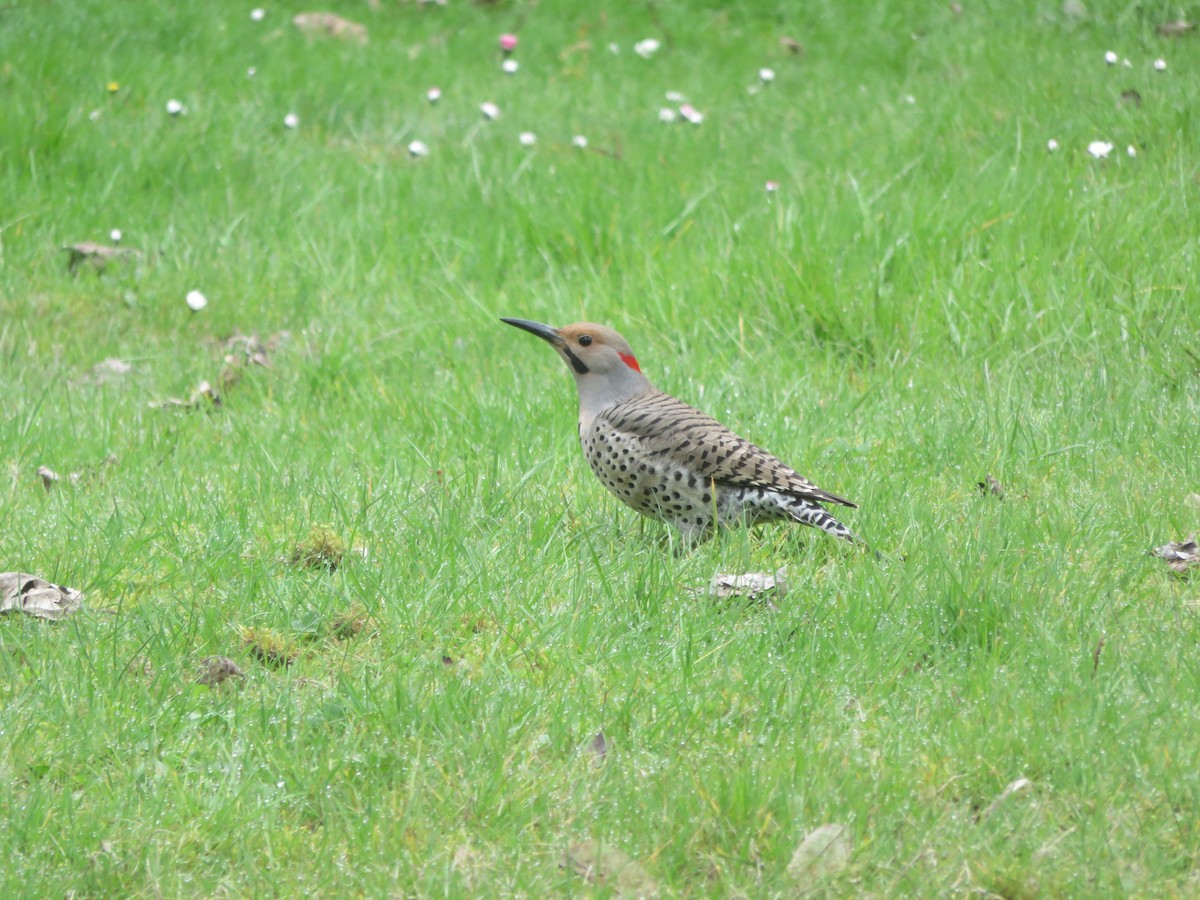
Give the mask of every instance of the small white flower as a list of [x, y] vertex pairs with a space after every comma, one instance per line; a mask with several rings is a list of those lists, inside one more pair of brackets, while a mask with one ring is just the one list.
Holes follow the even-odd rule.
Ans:
[[904, 96], [904, 102], [910, 105], [916, 105], [916, 100], [914, 96], [910, 94]]
[[491, 102], [485, 102], [480, 105], [480, 111], [484, 118], [490, 120], [494, 120], [500, 117], [501, 113], [497, 105]]
[[1127, 153], [1128, 157], [1133, 158], [1137, 157], [1137, 148], [1133, 145], [1127, 145]]
[[122, 238], [122, 233], [120, 229], [115, 228], [110, 231], [110, 238], [113, 243], [116, 244], [120, 242]]
[[442, 93], [439, 87], [432, 87], [427, 91], [426, 95], [428, 102], [432, 104], [436, 104], [440, 100]]
[[672, 90], [665, 93], [665, 98], [668, 102], [675, 103], [682, 103], [687, 101], [685, 95], [677, 91]]
[[1048, 140], [1046, 147], [1048, 152], [1052, 153], [1056, 152], [1059, 148], [1059, 142], [1055, 139], [1052, 138]]
[[762, 84], [754, 83], [747, 86], [747, 93], [752, 96], [759, 94], [762, 90]]
[[289, 129], [297, 129], [300, 123], [299, 116], [293, 113], [287, 113], [284, 118], [284, 126]]
[[690, 104], [683, 104], [679, 110], [680, 115], [693, 125], [700, 125], [704, 120], [704, 115]]
[[779, 183], [775, 181], [767, 181], [765, 185], [765, 189], [768, 194], [775, 193], [779, 187]]
[[648, 59], [658, 51], [661, 45], [657, 39], [652, 38], [648, 38], [636, 43], [633, 50], [644, 59]]
[[519, 134], [519, 141], [523, 147], [531, 147], [535, 145], [537, 139], [534, 133], [526, 131]]
[[251, 20], [257, 22], [262, 21], [265, 17], [266, 13], [264, 9], [260, 8], [251, 9], [250, 16]]
[[1118, 56], [1115, 52], [1110, 50], [1105, 53], [1104, 57], [1106, 64], [1111, 65], [1115, 65], [1118, 61]]
[[671, 123], [676, 121], [677, 115], [674, 109], [666, 107], [659, 109], [658, 117], [660, 121], [666, 123]]
[[408, 144], [408, 153], [414, 158], [421, 158], [429, 155], [429, 148], [425, 143], [419, 140], [414, 140]]
[[1094, 141], [1088, 144], [1087, 150], [1090, 155], [1097, 159], [1103, 159], [1107, 157], [1112, 150], [1114, 145], [1112, 143], [1104, 141]]
[[1122, 58], [1122, 66], [1126, 68], [1132, 68], [1132, 62], [1127, 58]]
[[519, 68], [519, 62], [515, 59], [510, 58], [503, 60], [501, 67], [503, 72], [510, 75], [515, 74]]
[[586, 149], [588, 145], [588, 139], [583, 134], [577, 134], [572, 139], [573, 146], [580, 149]]
[[1164, 58], [1158, 58], [1153, 62], [1153, 66], [1156, 71], [1161, 72], [1165, 71], [1167, 68], [1167, 64]]
[[179, 116], [185, 112], [185, 107], [181, 102], [175, 99], [169, 99], [166, 104], [166, 110], [169, 115], [174, 116]]
[[207, 299], [203, 293], [197, 290], [190, 290], [186, 296], [186, 301], [187, 305], [193, 312], [197, 312], [203, 309], [207, 304]]
[[248, 68], [246, 73], [247, 77], [252, 79], [256, 76], [257, 72], [257, 68], [252, 66]]
[[608, 50], [611, 54], [615, 55], [619, 55], [620, 51], [620, 45], [614, 42], [608, 44]]
[[93, 109], [89, 114], [89, 120], [93, 122], [98, 121], [101, 117], [102, 114], [100, 109]]
[[775, 79], [775, 73], [772, 68], [760, 68], [758, 73], [760, 81], [761, 81], [765, 84], [773, 82]]

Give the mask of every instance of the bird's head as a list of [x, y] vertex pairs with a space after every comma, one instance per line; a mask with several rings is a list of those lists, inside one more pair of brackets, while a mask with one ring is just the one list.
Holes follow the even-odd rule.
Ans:
[[609, 327], [592, 323], [576, 323], [557, 328], [524, 319], [502, 318], [504, 322], [532, 333], [549, 343], [566, 362], [575, 378], [583, 407], [592, 408], [627, 399], [649, 389], [649, 383], [642, 374], [637, 360], [625, 338]]

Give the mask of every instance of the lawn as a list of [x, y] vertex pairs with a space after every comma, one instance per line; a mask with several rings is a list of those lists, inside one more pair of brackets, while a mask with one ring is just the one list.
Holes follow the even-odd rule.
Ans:
[[[1175, 576], [1149, 549], [1200, 530], [1200, 204], [1200, 34], [1159, 35], [1177, 4], [1106, 2], [629, 3], [333, 3], [327, 8], [367, 27], [369, 40], [300, 32], [290, 7], [80, 0], [0, 9], [0, 565], [83, 590], [83, 610], [57, 623], [17, 614], [0, 618], [0, 892], [2, 896], [943, 896], [1196, 896], [1200, 888], [1200, 579]], [[654, 384], [704, 409], [860, 508], [840, 516], [880, 558], [807, 528], [733, 529], [692, 551], [606, 494], [579, 453], [571, 375], [548, 347], [498, 317], [608, 323], [627, 337]], [[787, 591], [765, 599], [708, 597], [713, 575], [785, 570]], [[137, 253], [71, 270], [64, 244], [113, 241]], [[813, 865], [796, 849], [813, 834], [839, 836]], [[240, 675], [213, 678], [213, 657], [227, 657]], [[517, 34], [511, 75], [497, 39]], [[976, 487], [992, 475], [1004, 497]]]

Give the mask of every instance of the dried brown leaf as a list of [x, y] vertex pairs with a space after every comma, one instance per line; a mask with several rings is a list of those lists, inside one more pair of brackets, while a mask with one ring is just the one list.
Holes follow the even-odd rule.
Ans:
[[797, 848], [787, 868], [787, 873], [802, 890], [806, 890], [820, 880], [845, 868], [849, 861], [851, 850], [850, 830], [844, 825], [831, 823], [820, 826], [808, 834]]
[[192, 392], [187, 400], [176, 398], [169, 398], [163, 401], [154, 401], [150, 403], [150, 408], [173, 408], [185, 411], [191, 411], [199, 409], [210, 409], [219, 408], [223, 402], [221, 395], [207, 380], [200, 382]]
[[1181, 19], [1160, 24], [1156, 28], [1157, 33], [1161, 36], [1166, 37], [1180, 37], [1188, 34], [1195, 30], [1197, 26], [1196, 23], [1192, 23]]
[[232, 678], [241, 679], [245, 677], [244, 673], [234, 661], [226, 657], [220, 656], [211, 656], [204, 659], [201, 664], [203, 671], [195, 682], [214, 688], [218, 685]]
[[1131, 88], [1122, 91], [1120, 98], [1123, 103], [1129, 104], [1140, 107], [1142, 103], [1142, 97], [1139, 91]]
[[1188, 574], [1190, 569], [1194, 567], [1200, 567], [1200, 546], [1197, 542], [1194, 534], [1188, 540], [1180, 542], [1172, 542], [1155, 548], [1151, 551], [1152, 555], [1164, 559], [1173, 571], [1182, 576]]
[[799, 56], [805, 54], [805, 49], [802, 44], [793, 38], [788, 36], [784, 36], [779, 39], [779, 45], [791, 53]]
[[306, 12], [295, 15], [292, 22], [300, 30], [311, 35], [323, 35], [365, 44], [369, 41], [366, 27], [329, 12]]
[[563, 865], [590, 883], [611, 888], [618, 897], [645, 898], [657, 896], [658, 887], [655, 881], [640, 864], [618, 849], [592, 839], [572, 845], [566, 852]]
[[256, 334], [245, 335], [240, 332], [236, 332], [222, 342], [222, 346], [227, 352], [226, 363], [232, 365], [240, 364], [270, 367], [269, 357], [279, 344], [289, 336], [289, 332], [280, 332], [269, 337], [264, 344]]
[[595, 754], [598, 759], [603, 759], [606, 755], [609, 749], [609, 744], [603, 732], [601, 731], [594, 735], [589, 744], [590, 750]]
[[985, 481], [977, 482], [977, 488], [985, 495], [991, 494], [1001, 499], [1005, 498], [1005, 491], [1001, 483], [991, 474], [985, 475]]
[[134, 249], [109, 246], [91, 242], [82, 242], [63, 246], [61, 249], [69, 253], [68, 262], [69, 271], [74, 273], [82, 263], [87, 262], [98, 272], [103, 272], [109, 261], [125, 259], [135, 259], [140, 257], [140, 253]]
[[82, 608], [83, 594], [75, 589], [51, 583], [37, 576], [16, 572], [0, 573], [0, 615], [23, 613], [38, 618], [55, 621], [65, 618]]
[[773, 575], [761, 573], [726, 574], [721, 572], [713, 576], [707, 588], [697, 591], [697, 593], [723, 600], [744, 597], [748, 600], [762, 599], [773, 605], [773, 599], [781, 599], [787, 594], [786, 568], [781, 568]]

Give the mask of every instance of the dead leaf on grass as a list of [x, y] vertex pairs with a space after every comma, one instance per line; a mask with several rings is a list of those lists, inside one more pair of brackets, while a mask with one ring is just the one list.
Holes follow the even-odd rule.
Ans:
[[1184, 504], [1194, 509], [1200, 509], [1200, 493], [1190, 493], [1185, 499]]
[[283, 331], [269, 337], [266, 342], [260, 341], [256, 334], [247, 335], [237, 332], [222, 341], [220, 346], [226, 351], [223, 359], [224, 365], [218, 377], [218, 398], [227, 394], [242, 381], [247, 367], [255, 365], [270, 368], [270, 355], [276, 347], [290, 336], [289, 332]]
[[195, 682], [212, 688], [232, 678], [243, 679], [245, 675], [238, 665], [230, 658], [221, 656], [211, 656], [204, 659], [201, 664], [203, 670]]
[[595, 755], [598, 761], [602, 761], [606, 756], [609, 749], [609, 744], [603, 732], [599, 731], [593, 737], [589, 743], [589, 748]]
[[1161, 36], [1166, 37], [1180, 37], [1188, 34], [1195, 30], [1198, 25], [1181, 19], [1160, 24], [1156, 28], [1157, 33]]
[[693, 592], [696, 594], [723, 600], [743, 597], [751, 601], [762, 599], [775, 609], [774, 599], [783, 599], [787, 592], [786, 568], [780, 568], [773, 575], [762, 573], [725, 574], [721, 573], [714, 575], [707, 587]]
[[1194, 534], [1188, 540], [1180, 542], [1172, 542], [1155, 548], [1151, 551], [1152, 555], [1164, 559], [1173, 572], [1182, 576], [1186, 576], [1191, 568], [1200, 566], [1200, 545], [1198, 545]]
[[455, 848], [452, 859], [452, 869], [460, 874], [465, 884], [469, 888], [474, 886], [480, 879], [482, 872], [487, 866], [487, 861], [483, 854], [476, 850], [468, 844], [462, 844]]
[[99, 274], [104, 271], [109, 261], [138, 258], [141, 254], [134, 249], [110, 246], [92, 242], [81, 242], [73, 244], [64, 245], [61, 249], [69, 253], [68, 268], [71, 273], [76, 273], [80, 265], [87, 261]]
[[779, 39], [779, 45], [791, 53], [799, 56], [805, 54], [805, 49], [801, 43], [793, 38], [788, 36], [784, 36]]
[[229, 364], [241, 363], [248, 365], [258, 365], [270, 368], [269, 356], [278, 346], [290, 336], [289, 332], [285, 331], [269, 336], [264, 343], [256, 333], [246, 335], [236, 331], [222, 342], [222, 346], [228, 354], [224, 360]]
[[1088, 15], [1087, 10], [1082, 0], [1064, 0], [1062, 7], [1063, 15], [1070, 19], [1085, 19]]
[[589, 839], [569, 847], [562, 865], [592, 884], [611, 888], [618, 897], [655, 897], [658, 892], [657, 884], [641, 865], [616, 848], [593, 839]]
[[109, 357], [91, 367], [90, 376], [83, 379], [86, 383], [103, 384], [118, 381], [132, 370], [131, 364], [118, 358]]
[[38, 618], [55, 621], [65, 618], [82, 608], [83, 595], [79, 590], [51, 583], [37, 576], [16, 572], [0, 573], [0, 615], [23, 613]]
[[985, 481], [977, 482], [977, 487], [985, 496], [990, 494], [1000, 499], [1005, 498], [1005, 491], [1000, 481], [990, 474], [985, 475]]
[[1021, 777], [1008, 784], [1003, 790], [982, 813], [979, 817], [980, 820], [985, 820], [998, 810], [998, 808], [1014, 795], [1033, 786], [1032, 782], [1028, 778]]
[[186, 411], [192, 411], [200, 409], [215, 409], [220, 407], [223, 402], [221, 395], [207, 380], [200, 382], [192, 392], [187, 400], [176, 398], [169, 398], [163, 401], [152, 401], [149, 406], [156, 409], [171, 408]]
[[787, 868], [787, 873], [802, 890], [808, 889], [820, 880], [845, 868], [849, 861], [851, 850], [850, 830], [844, 825], [831, 823], [820, 826], [808, 834], [796, 849]]
[[324, 35], [365, 44], [369, 41], [366, 27], [329, 12], [305, 12], [293, 16], [292, 23], [301, 31], [311, 35]]
[[1123, 103], [1129, 104], [1140, 107], [1142, 103], [1142, 95], [1135, 89], [1130, 88], [1122, 91], [1120, 98]]

